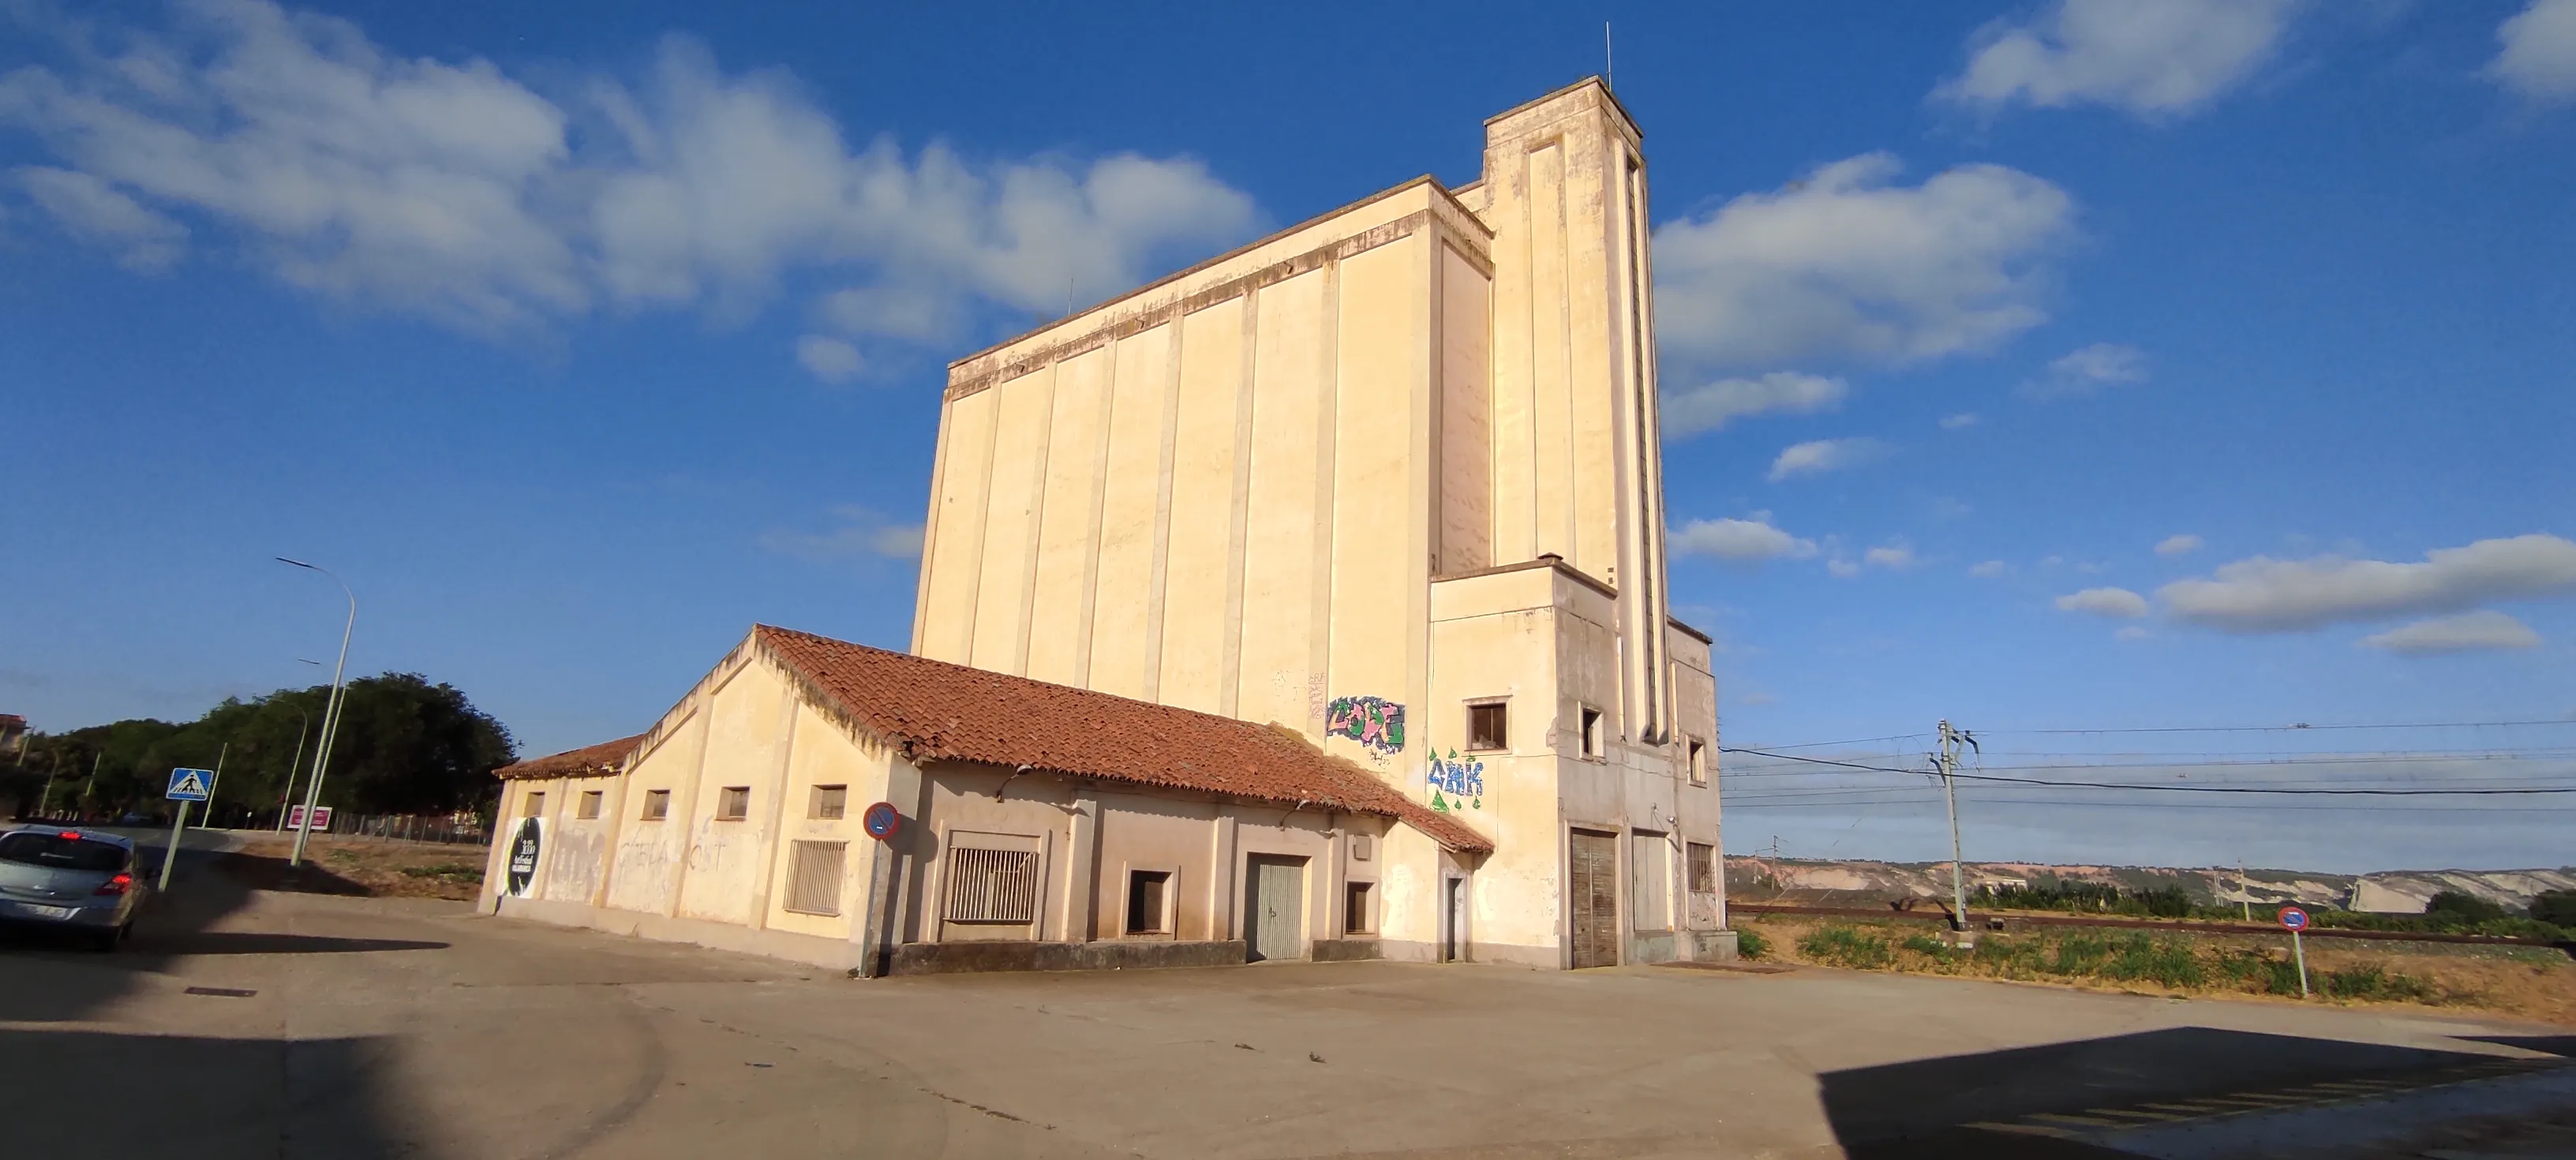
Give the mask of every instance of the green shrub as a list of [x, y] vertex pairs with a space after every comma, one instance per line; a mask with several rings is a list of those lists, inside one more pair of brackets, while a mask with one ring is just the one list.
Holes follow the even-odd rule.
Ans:
[[2301, 989], [2298, 971], [2295, 963], [2285, 957], [2276, 957], [2265, 950], [2222, 951], [2216, 961], [2220, 973], [2258, 993], [2298, 995]]
[[1928, 935], [1916, 934], [1905, 938], [1900, 945], [1905, 950], [1937, 959], [1945, 959], [1955, 953], [1955, 948]]
[[2110, 956], [2101, 969], [2102, 976], [2120, 980], [2141, 980], [2178, 988], [2197, 987], [2205, 981], [2205, 971], [2191, 945], [2180, 939], [2157, 938], [2141, 932], [2113, 940]]
[[1828, 925], [1814, 930], [1799, 941], [1799, 949], [1805, 956], [1822, 963], [1856, 969], [1883, 969], [1892, 963], [1893, 955], [1886, 941], [1877, 935], [1852, 926]]
[[2501, 905], [2466, 892], [2445, 890], [2437, 893], [2428, 901], [2425, 913], [2429, 917], [2465, 927], [2508, 917], [2508, 911]]
[[2545, 890], [2535, 897], [2529, 908], [2529, 918], [2537, 922], [2567, 929], [2576, 929], [2576, 890]]
[[1758, 960], [1766, 956], [1769, 951], [1769, 941], [1758, 931], [1749, 927], [1738, 927], [1736, 931], [1738, 938], [1738, 952], [1740, 957], [1747, 960]]
[[2324, 975], [2321, 988], [2327, 995], [2338, 998], [2431, 1002], [2437, 998], [2437, 990], [2427, 981], [2401, 973], [2389, 972], [2374, 963], [2329, 972]]
[[2043, 943], [2032, 939], [2001, 936], [1989, 936], [1978, 940], [1973, 952], [1973, 961], [1994, 967], [2006, 974], [2038, 971], [2044, 950]]

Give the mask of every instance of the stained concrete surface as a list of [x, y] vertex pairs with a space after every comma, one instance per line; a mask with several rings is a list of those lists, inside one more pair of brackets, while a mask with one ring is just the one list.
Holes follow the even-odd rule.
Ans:
[[1260, 1157], [2101, 1156], [2109, 1152], [2067, 1140], [1975, 1134], [1965, 1124], [2356, 1077], [2384, 1080], [2490, 1058], [2550, 1059], [2551, 1030], [2435, 1015], [2082, 993], [1971, 981], [1804, 970], [1778, 976], [1649, 968], [1564, 973], [1374, 962], [853, 980], [793, 964], [480, 916], [461, 904], [268, 893], [239, 888], [182, 855], [181, 882], [121, 955], [98, 955], [23, 933], [0, 939], [0, 1112], [30, 1154], [203, 1157]]

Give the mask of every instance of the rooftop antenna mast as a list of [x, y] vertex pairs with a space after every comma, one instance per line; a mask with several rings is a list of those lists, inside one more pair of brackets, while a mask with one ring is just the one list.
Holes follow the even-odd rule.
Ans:
[[1615, 72], [1613, 66], [1611, 28], [1611, 23], [1605, 19], [1604, 29], [1605, 69], [1604, 78], [1605, 88], [1615, 89]]

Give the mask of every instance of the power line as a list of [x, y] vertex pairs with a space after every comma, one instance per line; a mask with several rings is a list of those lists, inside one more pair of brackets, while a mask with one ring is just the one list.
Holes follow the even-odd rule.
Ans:
[[[2518, 795], [2576, 793], [2576, 786], [2472, 789], [2337, 788], [2263, 788], [2244, 786], [2140, 784], [2036, 779], [1990, 774], [1953, 773], [1945, 775], [1963, 780], [2063, 788], [2079, 788], [2171, 792], [2357, 796], [2417, 796]], [[1925, 771], [1865, 765], [1770, 751], [1723, 747], [1720, 752], [1735, 752], [1869, 772], [1922, 775]]]
[[2576, 717], [2555, 719], [2467, 722], [2312, 724], [2305, 723], [2261, 726], [2152, 727], [2067, 729], [1984, 730], [1983, 735], [2046, 735], [2189, 733], [2304, 731], [2397, 729], [2468, 728], [2543, 726], [2576, 727]]

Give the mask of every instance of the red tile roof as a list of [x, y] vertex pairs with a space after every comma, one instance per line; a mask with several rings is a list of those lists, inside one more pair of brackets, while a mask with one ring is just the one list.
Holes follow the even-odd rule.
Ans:
[[847, 715], [852, 724], [907, 750], [914, 760], [944, 759], [1033, 768], [1071, 776], [1372, 814], [1399, 819], [1455, 852], [1491, 852], [1492, 842], [1463, 823], [1419, 804], [1349, 760], [1331, 756], [1292, 730], [932, 660], [763, 625], [753, 631], [759, 647], [806, 681], [817, 698]]
[[621, 771], [626, 760], [644, 739], [644, 734], [524, 761], [496, 769], [493, 776], [504, 779], [534, 779], [579, 778], [613, 776]]

